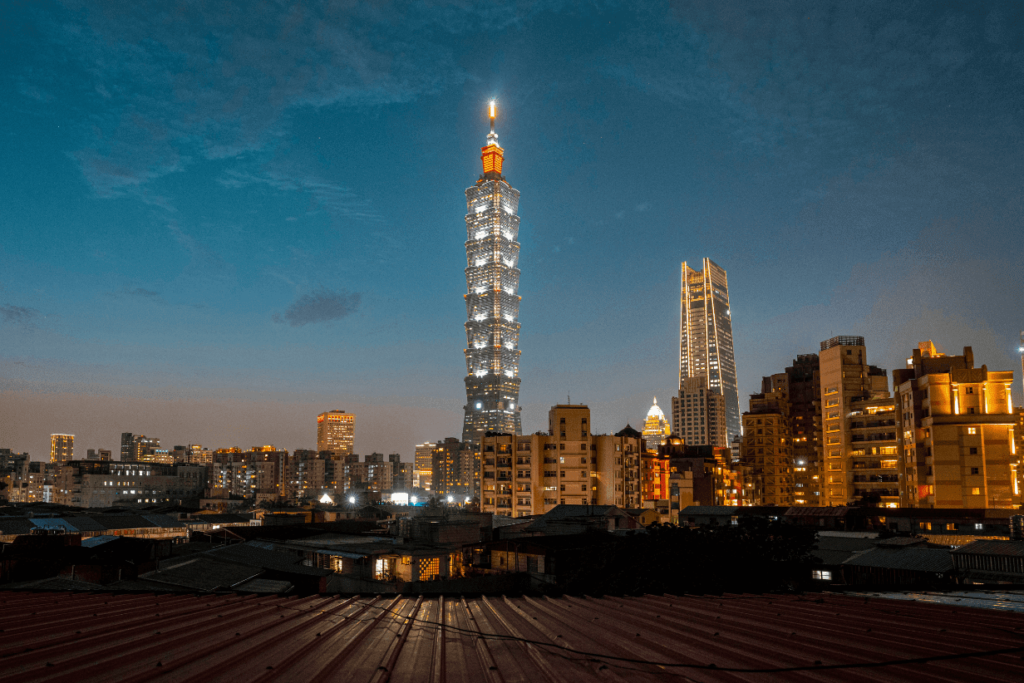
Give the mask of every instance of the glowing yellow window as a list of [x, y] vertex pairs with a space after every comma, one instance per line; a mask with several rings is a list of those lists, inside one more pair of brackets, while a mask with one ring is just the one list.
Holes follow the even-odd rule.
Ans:
[[419, 576], [419, 580], [430, 580], [438, 577], [440, 565], [439, 558], [425, 558], [418, 560]]

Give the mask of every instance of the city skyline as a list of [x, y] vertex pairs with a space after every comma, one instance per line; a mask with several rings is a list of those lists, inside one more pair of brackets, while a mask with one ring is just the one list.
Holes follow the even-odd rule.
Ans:
[[[770, 374], [835, 335], [864, 336], [876, 365], [895, 371], [923, 338], [950, 354], [970, 345], [992, 370], [1017, 370], [1021, 323], [1022, 173], [1022, 9], [1001, 4], [902, 6], [821, 4], [773, 9], [731, 5], [611, 5], [589, 12], [522, 8], [509, 14], [396, 6], [396, 22], [363, 8], [340, 15], [311, 4], [284, 35], [285, 17], [229, 7], [181, 19], [145, 2], [122, 11], [43, 3], [14, 8], [4, 30], [0, 123], [7, 136], [0, 221], [0, 444], [45, 460], [51, 433], [75, 433], [76, 449], [117, 449], [121, 432], [156, 435], [166, 445], [314, 447], [311, 417], [335, 407], [360, 415], [355, 452], [398, 452], [410, 461], [414, 444], [458, 435], [466, 395], [456, 378], [464, 375], [462, 243], [459, 192], [475, 176], [483, 103], [496, 98], [502, 107], [502, 136], [516, 151], [510, 182], [530, 199], [522, 224], [523, 298], [522, 432], [542, 430], [547, 409], [568, 395], [589, 405], [600, 432], [639, 426], [654, 394], [668, 406], [678, 372], [678, 263], [707, 256], [729, 271], [740, 403]], [[1020, 377], [1014, 377], [1013, 400], [1022, 405]], [[192, 40], [197, 26], [210, 46]]]

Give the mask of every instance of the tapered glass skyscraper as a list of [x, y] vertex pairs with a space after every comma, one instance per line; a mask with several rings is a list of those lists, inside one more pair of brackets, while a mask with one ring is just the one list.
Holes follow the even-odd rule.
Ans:
[[467, 290], [465, 297], [467, 309], [466, 388], [467, 396], [462, 441], [477, 443], [487, 431], [521, 434], [519, 402], [519, 295], [518, 191], [509, 185], [502, 174], [504, 150], [500, 147], [494, 128], [496, 113], [495, 102], [490, 102], [490, 132], [482, 152], [483, 173], [475, 185], [466, 190], [467, 208], [466, 220]]
[[724, 396], [726, 429], [728, 434], [728, 443], [741, 432], [741, 425], [733, 344], [730, 306], [726, 271], [705, 257], [702, 271], [696, 271], [683, 261], [681, 271], [680, 369], [679, 374], [681, 393], [687, 378], [703, 376], [707, 377], [709, 389]]

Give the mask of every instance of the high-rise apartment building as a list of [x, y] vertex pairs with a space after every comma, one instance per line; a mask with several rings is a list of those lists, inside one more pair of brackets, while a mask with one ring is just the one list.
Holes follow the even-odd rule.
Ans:
[[471, 497], [477, 494], [480, 471], [480, 447], [472, 443], [462, 442], [452, 436], [434, 444], [431, 455], [432, 463], [432, 472], [431, 476], [432, 492], [439, 496]]
[[652, 405], [647, 414], [642, 433], [645, 443], [646, 450], [656, 452], [665, 442], [668, 437], [671, 433], [671, 429], [662, 410], [658, 405], [655, 397]]
[[414, 486], [428, 491], [432, 491], [432, 454], [435, 444], [428, 442], [423, 444], [419, 444], [415, 446], [414, 455]]
[[642, 495], [641, 464], [643, 442], [641, 433], [628, 427], [614, 435], [595, 435], [591, 432], [589, 407], [583, 405], [555, 405], [549, 412], [549, 433], [524, 436], [510, 435], [485, 436], [482, 442], [480, 488], [481, 511], [516, 517], [543, 514], [560, 504], [615, 505], [624, 508], [640, 508]]
[[199, 444], [188, 444], [186, 451], [187, 462], [194, 464], [211, 465], [213, 458], [213, 452], [209, 449], [204, 448]]
[[335, 458], [342, 458], [353, 453], [354, 441], [355, 415], [347, 413], [342, 410], [332, 410], [317, 415], [317, 451], [322, 452], [331, 452]]
[[120, 461], [125, 462], [135, 460], [133, 449], [134, 439], [135, 434], [128, 432], [121, 434]]
[[918, 345], [904, 369], [893, 371], [896, 396], [896, 417], [899, 427], [899, 468], [902, 473], [903, 503], [908, 506], [935, 508], [1017, 508], [1021, 503], [1021, 455], [1014, 440], [1018, 417], [1012, 406], [1013, 371], [989, 371], [985, 365], [975, 369], [972, 347], [965, 347], [961, 356], [942, 355], [929, 340]]
[[788, 408], [785, 393], [779, 389], [750, 396], [750, 410], [743, 415], [743, 436], [742, 459], [744, 471], [745, 498], [756, 505], [794, 506], [795, 490], [793, 460], [793, 444], [789, 428]]
[[687, 445], [700, 446], [727, 447], [728, 443], [726, 400], [722, 394], [709, 388], [708, 379], [705, 375], [684, 378], [678, 396], [672, 398], [672, 433], [683, 439]]
[[772, 394], [776, 396], [790, 433], [793, 482], [793, 506], [817, 506], [821, 504], [821, 424], [819, 359], [816, 354], [798, 355], [792, 366], [781, 372], [762, 379], [762, 394]]
[[819, 362], [823, 441], [821, 504], [831, 506], [849, 505], [866, 499], [888, 505], [899, 501], [892, 494], [899, 486], [889, 479], [896, 474], [890, 466], [896, 451], [895, 415], [886, 370], [867, 364], [864, 338], [857, 336], [837, 336], [821, 343]]
[[475, 185], [466, 190], [467, 212], [466, 270], [467, 344], [465, 351], [467, 374], [465, 381], [467, 395], [462, 441], [479, 445], [481, 436], [488, 432], [520, 434], [519, 385], [519, 273], [518, 212], [519, 192], [511, 187], [502, 174], [504, 150], [499, 146], [494, 128], [496, 112], [493, 101], [490, 106], [490, 133], [482, 150], [483, 174]]
[[731, 312], [726, 271], [706, 257], [701, 271], [696, 271], [683, 262], [681, 272], [680, 317], [680, 354], [679, 387], [682, 392], [686, 378], [706, 376], [711, 390], [724, 396], [727, 437], [724, 445], [740, 434], [741, 424], [733, 344]]
[[50, 463], [60, 463], [69, 461], [73, 459], [73, 453], [74, 435], [70, 434], [51, 434], [51, 448]]
[[138, 461], [157, 462], [168, 464], [174, 461], [169, 455], [169, 451], [160, 448], [160, 439], [147, 437], [141, 434], [126, 433], [121, 433], [120, 460], [124, 462], [134, 462]]

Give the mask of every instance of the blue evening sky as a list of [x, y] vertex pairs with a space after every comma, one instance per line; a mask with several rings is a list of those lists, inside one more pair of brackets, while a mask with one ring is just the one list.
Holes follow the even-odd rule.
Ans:
[[521, 397], [524, 431], [546, 430], [548, 406], [567, 399], [590, 404], [598, 432], [641, 423], [653, 395], [667, 408], [677, 383], [679, 263], [710, 257], [729, 272], [742, 409], [761, 379], [835, 334], [864, 335], [872, 364], [899, 368], [917, 341], [931, 339], [947, 353], [972, 344], [978, 363], [1020, 374], [1016, 337], [1024, 324], [1021, 259], [1024, 236], [1024, 8], [1020, 2], [547, 2], [6, 2], [0, 15], [0, 445], [47, 458], [50, 432], [75, 432], [77, 457], [87, 448], [115, 448], [122, 430], [157, 436], [167, 445], [314, 447], [316, 413], [335, 407], [357, 413], [356, 452], [399, 452], [408, 461], [415, 443], [459, 435], [464, 399], [464, 189], [477, 179], [486, 129], [485, 102], [497, 97], [506, 176], [521, 193]]

